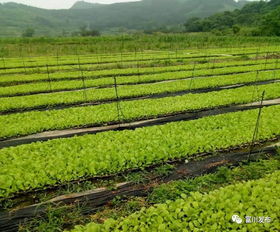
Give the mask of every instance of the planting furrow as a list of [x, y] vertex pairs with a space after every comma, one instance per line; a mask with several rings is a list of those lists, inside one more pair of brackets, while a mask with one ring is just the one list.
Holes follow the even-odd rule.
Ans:
[[[107, 103], [120, 101], [129, 101], [176, 96], [179, 96], [191, 93], [193, 94], [200, 93], [205, 93], [248, 86], [255, 86], [276, 83], [280, 82], [280, 72], [279, 74], [279, 78], [272, 73], [272, 75], [262, 75], [258, 78], [255, 77], [255, 74], [251, 76], [245, 75], [238, 77], [234, 76], [235, 80], [231, 82], [230, 78], [225, 76], [217, 77], [214, 81], [210, 78], [206, 80], [196, 81], [194, 86], [191, 80], [183, 81], [179, 81], [175, 83], [172, 81], [163, 82], [163, 85], [157, 84], [141, 85], [130, 87], [119, 86], [117, 89], [113, 88], [104, 90], [105, 89], [97, 89], [89, 90], [86, 92], [69, 92], [57, 94], [48, 94], [23, 97], [3, 98], [0, 104], [0, 115], [6, 115], [10, 114], [34, 111], [42, 111], [63, 109], [75, 107], [82, 107], [105, 104]], [[116, 89], [118, 92], [118, 99], [116, 96]]]
[[52, 139], [65, 138], [69, 138], [75, 136], [82, 136], [86, 134], [94, 134], [102, 132], [111, 131], [133, 130], [137, 128], [159, 125], [165, 124], [170, 122], [183, 121], [194, 120], [205, 117], [228, 113], [241, 111], [254, 109], [259, 108], [263, 106], [269, 106], [280, 105], [280, 98], [276, 99], [266, 100], [261, 103], [260, 101], [247, 104], [235, 105], [234, 106], [218, 107], [214, 109], [207, 109], [191, 112], [183, 112], [175, 114], [170, 114], [163, 116], [159, 116], [154, 119], [140, 120], [132, 122], [126, 123], [109, 123], [105, 126], [100, 126], [92, 127], [77, 129], [68, 129], [62, 130], [48, 131], [31, 135], [14, 138], [0, 141], [0, 149], [2, 148], [37, 142], [47, 141]]
[[[161, 186], [161, 184], [176, 180], [188, 178], [192, 178], [215, 172], [221, 166], [237, 165], [243, 161], [247, 161], [249, 154], [251, 162], [260, 159], [263, 155], [263, 153], [273, 156], [277, 153], [277, 148], [280, 142], [269, 145], [258, 145], [254, 150], [254, 152], [245, 152], [244, 148], [227, 153], [228, 152], [219, 152], [219, 154], [214, 156], [210, 154], [212, 156], [199, 161], [191, 161], [187, 163], [184, 161], [175, 162], [175, 167], [169, 175], [165, 176], [156, 176], [149, 180], [144, 184], [140, 183], [138, 184], [131, 182], [125, 182], [116, 184], [115, 190], [111, 190], [107, 188], [99, 188], [83, 192], [61, 195], [47, 201], [15, 209], [0, 213], [0, 229], [9, 232], [18, 231], [18, 226], [22, 221], [45, 213], [50, 205], [55, 206], [62, 206], [72, 204], [82, 204], [84, 207], [82, 214], [92, 213], [112, 200], [117, 197], [126, 196], [146, 196], [156, 187]], [[272, 161], [268, 160], [267, 163]]]
[[108, 56], [109, 55], [102, 55], [98, 54], [92, 57], [91, 55], [86, 56], [82, 56], [76, 55], [77, 56], [49, 57], [40, 57], [29, 59], [22, 57], [17, 59], [11, 58], [5, 59], [5, 61], [0, 64], [0, 69], [19, 68], [25, 68], [44, 67], [48, 62], [49, 66], [72, 65], [76, 65], [78, 60], [82, 64], [103, 64], [115, 62], [147, 61], [152, 60], [158, 59], [183, 58], [193, 58], [226, 57], [231, 56], [254, 55], [257, 53], [259, 55], [278, 52], [279, 48], [275, 46], [264, 48], [256, 48], [248, 50], [244, 50], [239, 48], [233, 49], [229, 52], [226, 50], [212, 49], [197, 51], [198, 50], [191, 51], [179, 50], [175, 52], [159, 52], [151, 53], [147, 52], [124, 54], [120, 53]]
[[[122, 131], [113, 131], [100, 133], [93, 135], [88, 135], [66, 139], [58, 139], [45, 142], [22, 145], [16, 147], [4, 148], [0, 150], [1, 166], [1, 188], [0, 193], [1, 197], [8, 197], [22, 191], [28, 191], [80, 179], [111, 174], [118, 173], [131, 169], [147, 167], [151, 165], [176, 159], [188, 159], [194, 156], [195, 154], [213, 152], [217, 150], [241, 145], [251, 143], [259, 110], [250, 110], [207, 117], [191, 121], [185, 121], [169, 123], [164, 125], [141, 128], [131, 131], [126, 130]], [[261, 122], [258, 129], [258, 134], [257, 141], [263, 141], [272, 139], [280, 135], [280, 124], [279, 122], [280, 106], [270, 106], [262, 109]]]
[[[48, 82], [47, 88], [45, 88], [49, 90], [53, 89], [50, 86], [52, 82], [56, 82], [64, 80], [78, 80], [83, 81], [94, 79], [103, 79], [116, 77], [125, 78], [133, 77], [141, 78], [142, 76], [157, 75], [165, 75], [165, 73], [169, 73], [171, 75], [178, 73], [184, 73], [191, 76], [196, 75], [210, 75], [213, 73], [220, 73], [219, 70], [223, 70], [227, 68], [233, 72], [246, 71], [250, 71], [252, 65], [252, 70], [265, 69], [276, 69], [279, 67], [278, 60], [273, 59], [271, 60], [258, 60], [242, 61], [222, 63], [215, 64], [210, 68], [210, 63], [204, 64], [180, 65], [163, 67], [141, 68], [135, 68], [119, 70], [120, 69], [86, 72], [78, 70], [73, 72], [64, 73], [46, 74], [21, 75], [7, 76], [2, 76], [0, 79], [0, 83], [3, 87], [7, 87], [13, 85], [33, 83]], [[6, 89], [1, 90], [5, 91]]]
[[[66, 72], [70, 72], [74, 70], [92, 71], [97, 70], [101, 71], [102, 70], [117, 69], [140, 68], [157, 67], [175, 65], [194, 62], [201, 63], [209, 62], [228, 61], [232, 61], [240, 59], [242, 60], [242, 56], [237, 57], [216, 57], [190, 58], [186, 58], [172, 57], [167, 60], [158, 58], [153, 60], [147, 61], [134, 61], [122, 63], [118, 62], [109, 63], [101, 64], [78, 64], [78, 60], [75, 65], [70, 65], [48, 66], [46, 61], [45, 66], [39, 67], [30, 68], [6, 69], [0, 69], [0, 74], [2, 75], [23, 74], [46, 73]], [[251, 55], [247, 58], [255, 58], [255, 56]]]
[[205, 109], [211, 109], [217, 107], [227, 106], [237, 104], [243, 104], [256, 101], [264, 90], [266, 91], [265, 100], [275, 99], [280, 97], [280, 83], [274, 83], [272, 84], [253, 86], [249, 86], [213, 92], [197, 94], [187, 94], [182, 96], [161, 98], [138, 100], [104, 104], [100, 105], [70, 108], [58, 110], [42, 111], [35, 111], [5, 115], [0, 115], [0, 138], [5, 139], [24, 135], [28, 135], [49, 130], [98, 126], [109, 124], [114, 124], [124, 122], [129, 122], [142, 119], [148, 119], [155, 118], [162, 115]]
[[[205, 194], [198, 192], [194, 192], [189, 196], [182, 194], [181, 198], [174, 201], [168, 201], [163, 204], [159, 204], [149, 208], [144, 208], [137, 212], [127, 217], [121, 217], [117, 219], [108, 219], [103, 224], [91, 223], [85, 226], [76, 226], [71, 232], [120, 232], [141, 231], [145, 232], [152, 231], [196, 231], [200, 229], [202, 231], [279, 231], [280, 225], [278, 220], [280, 208], [279, 202], [280, 180], [280, 170], [265, 176], [263, 178], [240, 183], [235, 183]], [[265, 215], [263, 216], [256, 216], [257, 219], [253, 219], [249, 222], [244, 221], [249, 218], [255, 218], [255, 216], [247, 216], [248, 214], [253, 215]], [[263, 218], [263, 223], [257, 220], [261, 217]]]
[[[94, 81], [88, 81], [90, 75], [83, 71], [84, 78], [83, 80], [81, 76], [81, 72], [77, 72], [77, 77], [80, 77], [80, 80], [76, 80], [62, 81], [61, 80], [53, 81], [51, 76], [43, 75], [46, 79], [47, 76], [47, 81], [39, 82], [33, 82], [24, 84], [20, 84], [8, 86], [3, 86], [0, 90], [0, 97], [17, 96], [21, 96], [42, 93], [56, 92], [68, 90], [77, 90], [85, 88], [96, 87], [108, 87], [109, 83], [102, 85], [96, 85]], [[123, 76], [144, 75], [158, 74], [162, 72], [163, 76], [165, 72], [170, 73], [170, 75], [174, 75], [173, 73], [185, 71], [191, 71], [194, 73], [198, 70], [211, 70], [219, 68], [225, 68], [240, 67], [258, 65], [266, 65], [275, 63], [274, 67], [276, 70], [279, 66], [276, 60], [267, 61], [260, 62], [253, 61], [247, 62], [237, 62], [219, 63], [214, 66], [210, 67], [209, 64], [195, 65], [184, 65], [161, 67], [157, 68], [141, 69], [129, 69], [123, 73], [114, 73], [118, 70], [112, 71], [111, 70], [111, 74], [101, 74], [101, 77], [96, 76], [96, 79], [101, 78], [105, 78], [105, 76], [114, 77]], [[35, 74], [34, 77], [38, 78], [39, 74]], [[21, 77], [25, 78], [25, 74]], [[128, 71], [125, 75], [124, 73]], [[2, 82], [4, 79], [2, 77]], [[19, 76], [16, 78], [20, 78]]]

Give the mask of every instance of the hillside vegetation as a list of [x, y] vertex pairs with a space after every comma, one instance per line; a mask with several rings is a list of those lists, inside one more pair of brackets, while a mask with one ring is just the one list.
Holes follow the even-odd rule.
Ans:
[[130, 30], [135, 31], [152, 31], [160, 29], [170, 31], [182, 30], [182, 26], [187, 19], [194, 17], [206, 17], [218, 12], [229, 11], [241, 8], [245, 3], [244, 1], [238, 3], [233, 0], [143, 0], [138, 2], [132, 2], [112, 4], [92, 4], [84, 2], [78, 2], [70, 10], [46, 10], [14, 3], [0, 4], [0, 28], [1, 26], [0, 36], [5, 37], [21, 36], [24, 31], [28, 28], [34, 29], [36, 36], [46, 36], [71, 35], [76, 32], [81, 30], [81, 28], [89, 30], [98, 30], [104, 32], [121, 32]]
[[209, 32], [211, 31], [220, 34], [230, 33], [248, 35], [259, 35], [280, 36], [280, 0], [271, 0], [269, 1], [264, 1], [254, 2], [247, 4], [241, 9], [237, 9], [233, 11], [226, 11], [222, 13], [218, 13], [211, 16], [203, 19], [196, 17], [189, 19], [185, 25], [187, 32]]

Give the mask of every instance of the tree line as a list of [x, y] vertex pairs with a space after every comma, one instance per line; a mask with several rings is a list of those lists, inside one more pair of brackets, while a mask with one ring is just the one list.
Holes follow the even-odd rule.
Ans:
[[236, 34], [258, 36], [262, 35], [269, 36], [280, 36], [280, 0], [272, 0], [270, 1], [264, 1], [249, 3], [245, 5], [242, 9], [238, 10], [230, 11], [226, 11], [222, 13], [218, 13], [206, 18], [202, 18], [194, 17], [188, 20], [185, 24], [185, 28], [187, 32], [212, 32], [216, 34]]

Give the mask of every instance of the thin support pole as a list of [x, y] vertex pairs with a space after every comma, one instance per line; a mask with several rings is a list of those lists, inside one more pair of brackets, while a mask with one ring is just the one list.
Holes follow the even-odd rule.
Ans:
[[190, 81], [189, 90], [191, 90], [193, 84], [195, 71], [196, 65], [196, 63], [194, 63], [192, 74], [191, 80]]
[[56, 49], [56, 56], [57, 70], [59, 71], [60, 68], [59, 63], [59, 57], [58, 46]]
[[279, 58], [278, 56], [276, 62], [275, 66], [274, 75], [274, 80], [276, 77], [276, 72], [278, 71], [276, 71], [278, 68], [279, 62]]
[[22, 48], [20, 48], [20, 54], [22, 61], [25, 72], [26, 74], [27, 72], [26, 66], [22, 52]]
[[[255, 85], [252, 96], [252, 101], [251, 99], [253, 105], [255, 94], [257, 92], [259, 91], [257, 91], [258, 87], [259, 86]], [[259, 78], [259, 72], [257, 69], [256, 74], [255, 84], [258, 80]]]
[[78, 55], [78, 62], [79, 70], [81, 74], [82, 81], [83, 87], [83, 93], [85, 101], [87, 101], [87, 95], [86, 90], [85, 79], [83, 69], [81, 67], [80, 57]]
[[257, 118], [254, 131], [251, 144], [250, 148], [249, 157], [250, 160], [250, 156], [253, 150], [254, 145], [258, 135], [259, 131], [260, 121], [262, 113], [263, 105], [263, 103], [265, 95], [265, 91], [263, 91], [260, 104], [260, 108], [259, 109]]
[[2, 56], [3, 67], [6, 73], [7, 70], [6, 69], [6, 64], [4, 56]]
[[120, 102], [120, 100], [118, 90], [117, 83], [117, 79], [114, 75], [113, 80], [114, 78], [114, 86], [116, 98], [116, 105], [118, 118], [118, 122], [121, 123], [121, 116], [125, 117], [124, 116], [124, 115], [121, 109]]
[[265, 68], [264, 68], [266, 71], [268, 60], [269, 52], [267, 52], [266, 55], [265, 64]]
[[49, 86], [49, 90], [52, 91], [51, 79], [49, 69], [48, 63], [46, 66], [48, 78]]

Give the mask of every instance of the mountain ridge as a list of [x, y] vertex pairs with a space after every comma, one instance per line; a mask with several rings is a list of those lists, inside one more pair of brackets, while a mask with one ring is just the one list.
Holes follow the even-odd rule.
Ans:
[[99, 7], [107, 4], [96, 3], [92, 3], [85, 1], [78, 1], [74, 3], [69, 9], [86, 9], [90, 8]]
[[[144, 0], [140, 1], [109, 4], [103, 4], [89, 3], [85, 2], [76, 4], [76, 6], [66, 10], [49, 10], [32, 7], [20, 4], [10, 3], [0, 4], [0, 36], [11, 37], [20, 36], [25, 28], [34, 28], [36, 36], [50, 36], [69, 35], [83, 27], [90, 29], [98, 30], [102, 32], [112, 32], [120, 30], [124, 31], [135, 30], [139, 31], [148, 30], [156, 30], [159, 28], [168, 28], [184, 24], [188, 18], [195, 17], [206, 17], [218, 12], [222, 12], [226, 10], [230, 11], [241, 8], [244, 4], [238, 3], [233, 0]], [[81, 3], [85, 8], [81, 7]]]

